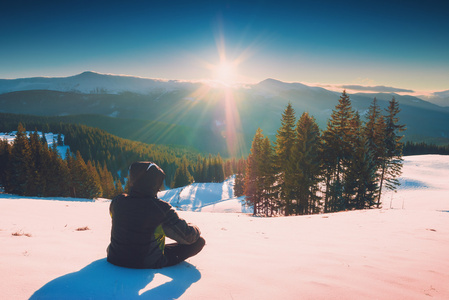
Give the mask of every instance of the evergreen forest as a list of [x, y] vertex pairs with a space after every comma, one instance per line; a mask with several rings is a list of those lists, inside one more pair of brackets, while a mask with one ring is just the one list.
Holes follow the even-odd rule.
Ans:
[[305, 112], [296, 120], [294, 108], [289, 103], [282, 115], [280, 127], [277, 132], [274, 144], [258, 128], [253, 140], [251, 150], [244, 167], [237, 167], [235, 190], [236, 196], [245, 195], [247, 204], [253, 207], [255, 215], [269, 216], [278, 215], [301, 215], [380, 207], [380, 199], [383, 187], [394, 191], [399, 184], [398, 178], [401, 174], [403, 146], [401, 133], [406, 127], [400, 124], [398, 115], [400, 111], [398, 102], [393, 98], [383, 114], [375, 98], [365, 116], [366, 120], [362, 121], [361, 117], [357, 111], [353, 110], [349, 97], [344, 90], [327, 123], [327, 128], [321, 132], [313, 116]]
[[[114, 136], [99, 129], [76, 124], [54, 123], [48, 123], [38, 117], [9, 114], [2, 114], [2, 119], [0, 131], [9, 132], [16, 126], [16, 136], [12, 145], [5, 140], [0, 140], [0, 186], [5, 192], [19, 195], [34, 196], [92, 198], [102, 197], [111, 198], [127, 189], [125, 184], [129, 165], [135, 161], [152, 161], [158, 164], [166, 173], [165, 186], [173, 188], [187, 185], [193, 182], [221, 182], [227, 177], [233, 174], [237, 164], [235, 159], [224, 161], [219, 154], [215, 156], [201, 154], [190, 148], [178, 146], [152, 145], [128, 140]], [[46, 132], [56, 133], [64, 136], [64, 141], [60, 138], [49, 148], [46, 140], [38, 135], [38, 130], [44, 137]], [[70, 151], [62, 158], [58, 153], [56, 146], [63, 144], [70, 146]], [[25, 125], [34, 129], [33, 134], [27, 134]]]

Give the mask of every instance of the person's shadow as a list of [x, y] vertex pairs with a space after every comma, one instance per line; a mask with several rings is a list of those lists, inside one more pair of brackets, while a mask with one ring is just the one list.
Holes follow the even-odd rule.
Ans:
[[105, 258], [93, 262], [77, 272], [66, 274], [47, 283], [33, 294], [30, 299], [34, 300], [39, 299], [154, 299], [176, 299], [183, 295], [190, 286], [201, 278], [201, 273], [192, 265], [186, 262], [183, 262], [176, 266], [159, 269], [131, 269], [115, 266], [107, 262]]

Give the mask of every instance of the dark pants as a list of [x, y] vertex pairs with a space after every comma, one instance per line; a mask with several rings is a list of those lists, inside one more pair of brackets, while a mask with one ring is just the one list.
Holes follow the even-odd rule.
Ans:
[[168, 244], [165, 247], [164, 254], [168, 261], [166, 266], [172, 266], [177, 264], [185, 260], [190, 257], [194, 256], [200, 252], [203, 248], [205, 244], [204, 238], [200, 237], [195, 243], [188, 245], [180, 244], [176, 243]]

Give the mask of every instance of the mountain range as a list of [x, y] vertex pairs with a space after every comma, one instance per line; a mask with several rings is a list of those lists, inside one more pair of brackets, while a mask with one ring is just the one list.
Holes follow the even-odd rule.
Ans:
[[[72, 121], [104, 129], [119, 136], [140, 141], [192, 146], [203, 152], [219, 152], [225, 156], [247, 154], [254, 134], [258, 126], [273, 140], [285, 107], [290, 102], [295, 110], [297, 118], [305, 111], [314, 116], [321, 129], [325, 129], [326, 123], [339, 99], [340, 93], [299, 83], [288, 83], [272, 79], [267, 79], [256, 84], [236, 87], [231, 87], [203, 82], [151, 79], [128, 76], [109, 75], [92, 72], [85, 72], [75, 76], [54, 78], [42, 77], [15, 79], [0, 79], [0, 113], [27, 114], [42, 116], [71, 116]], [[393, 97], [401, 104], [400, 123], [406, 124], [405, 139], [416, 142], [427, 142], [439, 144], [449, 143], [449, 107], [443, 107], [416, 97], [391, 93], [358, 93], [349, 95], [353, 106], [363, 116], [375, 97], [383, 109]], [[442, 99], [449, 95], [447, 91], [437, 94]], [[170, 138], [171, 130], [179, 133]], [[157, 124], [158, 133], [151, 129]], [[147, 135], [145, 129], [152, 133]], [[185, 135], [180, 140], [180, 134]]]

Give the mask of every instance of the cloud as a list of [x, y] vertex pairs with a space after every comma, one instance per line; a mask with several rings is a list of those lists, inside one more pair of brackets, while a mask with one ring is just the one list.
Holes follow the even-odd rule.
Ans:
[[343, 89], [344, 89], [360, 91], [382, 92], [388, 93], [391, 92], [401, 92], [414, 93], [414, 91], [412, 90], [396, 88], [392, 87], [380, 86], [372, 86], [352, 85], [343, 85], [339, 87]]
[[433, 93], [435, 96], [443, 98], [445, 97], [449, 97], [449, 90], [445, 90], [447, 91], [435, 92]]

